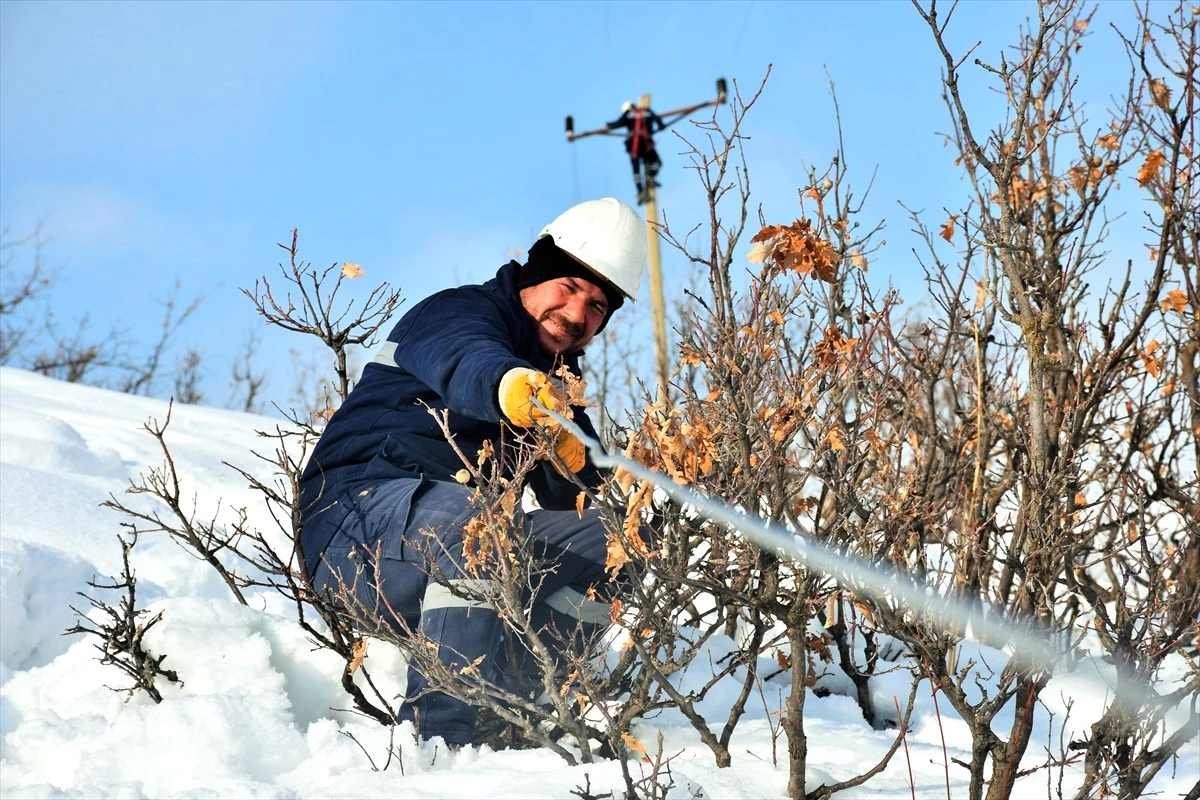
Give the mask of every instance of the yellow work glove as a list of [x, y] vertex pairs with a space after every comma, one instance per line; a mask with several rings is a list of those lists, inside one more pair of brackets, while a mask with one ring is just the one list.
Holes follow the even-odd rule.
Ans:
[[565, 395], [545, 373], [525, 367], [516, 367], [505, 373], [500, 382], [498, 394], [499, 406], [505, 417], [514, 425], [525, 427], [541, 424], [557, 429], [559, 423], [534, 404], [535, 400], [539, 404], [569, 419], [571, 415]]
[[557, 435], [555, 446], [555, 452], [569, 470], [573, 473], [578, 473], [586, 464], [586, 447], [578, 438], [563, 428]]

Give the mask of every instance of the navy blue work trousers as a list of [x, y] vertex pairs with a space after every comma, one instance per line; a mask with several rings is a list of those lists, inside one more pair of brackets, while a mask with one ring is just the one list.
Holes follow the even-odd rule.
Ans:
[[[341, 521], [312, 576], [315, 590], [339, 590], [338, 576], [364, 609], [373, 610], [399, 633], [416, 630], [438, 645], [438, 659], [448, 667], [460, 669], [471, 663], [489, 681], [498, 682], [505, 667], [502, 651], [503, 624], [493, 606], [477, 599], [487, 595], [478, 588], [489, 576], [465, 573], [462, 563], [464, 526], [480, 512], [469, 501], [473, 490], [460, 484], [419, 479], [398, 479], [359, 486], [343, 501], [344, 511], [333, 516]], [[524, 592], [532, 626], [594, 634], [608, 622], [610, 603], [617, 588], [606, 575], [607, 536], [598, 511], [587, 508], [581, 516], [575, 511], [534, 510], [525, 514], [524, 523], [531, 552], [523, 555], [552, 567]], [[410, 658], [406, 695], [399, 716], [414, 721], [422, 738], [440, 736], [450, 744], [471, 744], [477, 709], [447, 694], [431, 690], [427, 678]]]

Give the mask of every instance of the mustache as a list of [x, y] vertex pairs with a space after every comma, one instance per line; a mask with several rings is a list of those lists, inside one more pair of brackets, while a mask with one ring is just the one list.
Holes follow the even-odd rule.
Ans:
[[543, 317], [544, 320], [553, 322], [564, 330], [573, 338], [579, 339], [585, 332], [585, 328], [581, 323], [569, 320], [560, 314], [553, 312], [547, 312]]

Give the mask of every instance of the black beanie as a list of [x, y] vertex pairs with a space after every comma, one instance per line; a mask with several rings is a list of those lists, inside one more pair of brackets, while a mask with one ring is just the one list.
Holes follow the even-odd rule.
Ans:
[[615, 286], [566, 252], [555, 245], [551, 236], [542, 236], [530, 248], [526, 263], [519, 269], [516, 279], [516, 286], [518, 290], [558, 278], [571, 277], [584, 279], [600, 288], [605, 294], [609, 310], [596, 333], [602, 331], [614, 312], [623, 305], [624, 295]]

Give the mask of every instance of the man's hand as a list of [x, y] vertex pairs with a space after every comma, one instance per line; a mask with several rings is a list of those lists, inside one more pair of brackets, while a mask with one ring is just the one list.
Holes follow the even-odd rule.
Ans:
[[554, 429], [558, 428], [558, 422], [536, 406], [535, 402], [569, 419], [571, 414], [565, 395], [545, 373], [524, 367], [510, 369], [502, 378], [499, 387], [498, 398], [501, 411], [512, 424], [523, 427], [530, 427], [536, 424], [546, 425]]
[[556, 438], [555, 451], [566, 467], [573, 473], [578, 473], [586, 464], [586, 447], [578, 438], [566, 430], [561, 428]]

